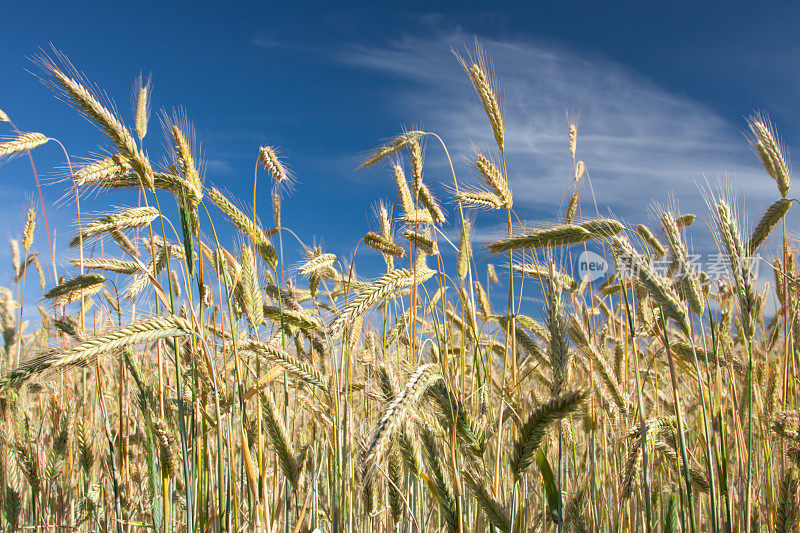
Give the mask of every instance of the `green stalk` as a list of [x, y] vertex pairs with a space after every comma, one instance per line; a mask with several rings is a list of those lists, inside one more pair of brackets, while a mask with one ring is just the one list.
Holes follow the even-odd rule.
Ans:
[[[718, 531], [717, 518], [714, 470], [712, 464], [712, 455], [711, 438], [706, 403], [706, 391], [703, 385], [693, 336], [690, 337], [694, 365], [700, 397], [703, 420], [705, 443], [705, 452], [707, 469], [709, 474], [710, 490], [709, 488], [710, 498], [712, 527], [713, 531]], [[706, 364], [708, 369], [707, 351], [706, 353]], [[701, 322], [703, 317], [699, 317]]]
[[[645, 504], [647, 528], [648, 533], [652, 532], [652, 519], [649, 470], [647, 447], [647, 433], [646, 416], [644, 410], [644, 402], [640, 375], [639, 356], [637, 350], [637, 344], [634, 334], [635, 330], [633, 317], [627, 291], [624, 285], [624, 281], [621, 280], [622, 288], [622, 293], [624, 300], [630, 338], [633, 355], [635, 370], [635, 385], [637, 392], [637, 397], [640, 420], [640, 427], [642, 442], [642, 469], [643, 483], [645, 491]], [[617, 271], [621, 270], [615, 254], [615, 260]]]
[[696, 521], [694, 511], [691, 481], [689, 473], [688, 455], [685, 442], [683, 418], [680, 402], [678, 388], [677, 376], [669, 342], [666, 318], [662, 308], [661, 313], [661, 318], [665, 344], [670, 370], [672, 389], [678, 428], [678, 434], [684, 474], [687, 505], [689, 511], [690, 523], [690, 529], [692, 533], [696, 532]]

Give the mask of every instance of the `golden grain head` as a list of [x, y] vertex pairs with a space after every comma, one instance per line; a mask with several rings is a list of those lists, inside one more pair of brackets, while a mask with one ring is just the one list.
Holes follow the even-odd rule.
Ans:
[[148, 75], [146, 81], [140, 72], [135, 82], [133, 91], [135, 128], [139, 139], [142, 141], [146, 135], [151, 108], [152, 92], [152, 75]]
[[278, 156], [277, 149], [270, 146], [264, 146], [259, 149], [258, 161], [270, 174], [276, 187], [290, 187], [293, 182], [293, 176]]

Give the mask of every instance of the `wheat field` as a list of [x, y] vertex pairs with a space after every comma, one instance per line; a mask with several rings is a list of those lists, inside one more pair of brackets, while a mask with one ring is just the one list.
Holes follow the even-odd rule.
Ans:
[[[527, 224], [514, 213], [514, 177], [506, 172], [506, 129], [497, 81], [482, 50], [456, 56], [483, 107], [495, 146], [464, 155], [484, 182], [478, 187], [458, 178], [445, 140], [434, 132], [408, 129], [368, 154], [361, 166], [384, 166], [397, 194], [379, 204], [359, 246], [383, 260], [384, 270], [362, 278], [348, 257], [337, 257], [281, 224], [281, 204], [296, 179], [275, 146], [253, 147], [256, 178], [271, 186], [269, 224], [258, 218], [254, 204], [234, 198], [206, 176], [189, 121], [182, 113], [159, 113], [166, 153], [150, 122], [151, 83], [137, 79], [133, 113], [127, 119], [57, 51], [36, 59], [41, 77], [61, 97], [102, 130], [114, 148], [103, 157], [69, 159], [64, 191], [73, 207], [76, 229], [68, 244], [69, 264], [56, 266], [44, 202], [32, 207], [12, 243], [13, 285], [0, 288], [3, 352], [0, 361], [0, 526], [3, 530], [92, 531], [448, 532], [607, 531], [797, 531], [798, 525], [800, 294], [795, 250], [784, 218], [792, 204], [790, 165], [775, 129], [763, 113], [749, 117], [749, 141], [763, 164], [765, 186], [777, 185], [774, 202], [749, 231], [741, 224], [740, 207], [725, 186], [704, 191], [709, 213], [690, 214], [667, 208], [633, 221], [604, 218], [586, 194], [591, 163], [580, 159], [578, 126], [564, 128], [564, 148], [574, 163], [569, 196], [549, 224]], [[8, 158], [61, 142], [42, 133], [24, 133], [0, 110], [0, 157]], [[709, 273], [693, 266], [691, 241], [703, 233], [713, 242], [725, 268]], [[581, 278], [563, 258], [590, 250], [613, 268], [598, 279]], [[424, 181], [425, 155], [449, 161], [448, 198], [435, 198], [439, 185]], [[86, 194], [139, 200], [98, 215], [81, 212]], [[505, 228], [488, 247], [475, 244], [471, 230], [477, 217]], [[752, 263], [768, 240], [781, 251], [760, 270], [769, 272], [769, 283], [759, 282]]]

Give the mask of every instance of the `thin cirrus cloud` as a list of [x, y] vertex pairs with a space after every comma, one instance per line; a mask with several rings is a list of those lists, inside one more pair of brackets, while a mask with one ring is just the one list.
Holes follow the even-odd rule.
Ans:
[[[740, 198], [747, 199], [746, 213], [751, 220], [777, 197], [775, 186], [765, 174], [742, 133], [746, 123], [727, 121], [708, 107], [686, 96], [670, 93], [627, 68], [603, 57], [587, 57], [553, 43], [500, 41], [480, 39], [497, 73], [506, 121], [506, 154], [516, 209], [523, 218], [553, 222], [558, 219], [570, 192], [572, 164], [567, 145], [567, 111], [578, 120], [578, 158], [586, 162], [601, 216], [610, 212], [631, 222], [647, 222], [646, 209], [654, 200], [664, 204], [674, 197], [682, 211], [706, 215], [707, 209], [700, 191], [707, 183], [730, 182]], [[423, 117], [426, 128], [441, 133], [452, 153], [468, 153], [471, 145], [491, 146], [494, 140], [486, 118], [465, 75], [450, 52], [450, 47], [469, 54], [473, 38], [460, 32], [428, 39], [410, 36], [385, 47], [359, 47], [342, 57], [347, 64], [383, 73], [398, 79], [395, 91], [386, 97], [407, 110], [410, 117]], [[585, 203], [591, 196], [585, 182], [581, 190]]]

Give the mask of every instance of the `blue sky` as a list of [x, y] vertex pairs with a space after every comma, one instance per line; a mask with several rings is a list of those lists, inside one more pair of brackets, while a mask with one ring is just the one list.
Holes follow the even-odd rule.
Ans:
[[[166, 3], [25, 2], [4, 8], [0, 55], [0, 107], [25, 131], [40, 131], [63, 142], [72, 156], [86, 155], [108, 146], [100, 133], [35, 79], [40, 72], [28, 59], [51, 42], [116, 102], [122, 116], [129, 119], [131, 86], [138, 72], [153, 72], [154, 110], [183, 105], [195, 127], [206, 161], [206, 179], [249, 199], [256, 151], [261, 144], [276, 145], [299, 180], [284, 208], [284, 223], [308, 243], [316, 240], [337, 254], [348, 255], [365, 232], [375, 227], [370, 208], [377, 199], [395, 197], [391, 178], [385, 167], [354, 171], [365, 152], [414, 123], [441, 134], [453, 154], [467, 153], [471, 144], [488, 147], [492, 138], [483, 111], [449, 48], [464, 49], [480, 38], [494, 62], [506, 110], [510, 180], [521, 219], [554, 222], [566, 201], [571, 166], [566, 141], [566, 111], [579, 116], [578, 157], [586, 161], [601, 213], [612, 212], [634, 223], [647, 222], [646, 205], [676, 197], [684, 211], [705, 213], [697, 184], [723, 176], [735, 185], [751, 219], [776, 196], [774, 183], [763, 173], [743, 136], [745, 116], [755, 109], [768, 110], [791, 151], [797, 140], [800, 5], [776, 3], [767, 8], [751, 2], [706, 3], [590, 2], [508, 2], [489, 7], [487, 2], [430, 3], [410, 2], [365, 3], [346, 2]], [[0, 218], [8, 237], [16, 237], [33, 197], [33, 180], [25, 158], [0, 165]], [[447, 178], [440, 151], [429, 144], [426, 178], [440, 198], [447, 194], [439, 183]], [[71, 208], [69, 202], [48, 213], [62, 240], [73, 233]], [[57, 147], [50, 144], [34, 153], [38, 166], [46, 172], [65, 166]], [[477, 221], [479, 241], [493, 236], [503, 218], [480, 212]], [[161, 160], [162, 141], [154, 112], [145, 146], [155, 160]], [[125, 196], [108, 196], [87, 204], [88, 211], [128, 202]], [[456, 155], [457, 172], [462, 181], [477, 180], [460, 155]], [[46, 199], [53, 203], [67, 192], [64, 183], [47, 186]], [[259, 198], [261, 218], [271, 220], [266, 186]], [[375, 259], [359, 252], [360, 273], [369, 275]], [[0, 262], [8, 264], [6, 247], [0, 247]], [[7, 283], [11, 274], [2, 272], [0, 284]]]

